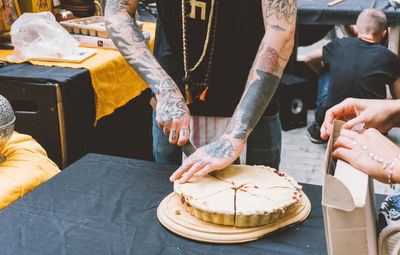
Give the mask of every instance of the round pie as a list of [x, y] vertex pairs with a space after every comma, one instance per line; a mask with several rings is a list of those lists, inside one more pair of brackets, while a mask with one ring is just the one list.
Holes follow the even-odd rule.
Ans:
[[182, 204], [191, 215], [202, 220], [218, 224], [228, 225], [242, 227], [250, 227], [269, 224], [273, 223], [282, 218], [296, 208], [302, 195], [301, 186], [292, 178], [278, 170], [263, 166], [232, 165], [222, 170], [200, 177], [193, 177], [186, 183], [180, 184], [175, 180], [174, 187], [174, 191], [180, 196]]

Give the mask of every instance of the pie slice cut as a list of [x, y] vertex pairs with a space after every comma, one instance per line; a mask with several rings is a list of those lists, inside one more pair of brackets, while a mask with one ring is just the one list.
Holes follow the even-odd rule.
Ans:
[[240, 188], [242, 185], [248, 188], [259, 187], [270, 187], [275, 186], [278, 184], [285, 187], [290, 187], [297, 186], [301, 188], [292, 178], [283, 173], [282, 173], [275, 169], [269, 167], [263, 166], [252, 166], [236, 165], [232, 165], [220, 171], [216, 171], [216, 177], [221, 180], [225, 182], [230, 183], [237, 188]]
[[185, 197], [188, 202], [194, 198], [199, 199], [204, 198], [219, 192], [223, 190], [231, 188], [232, 186], [231, 184], [221, 181], [213, 176], [211, 175], [206, 175], [202, 177], [194, 177], [184, 184], [180, 184], [176, 181], [174, 185], [174, 190], [177, 194]]
[[225, 225], [234, 225], [235, 215], [235, 205], [234, 207], [235, 190], [231, 189], [224, 189], [226, 190], [221, 190], [209, 196], [198, 199], [192, 199], [188, 202], [182, 199], [183, 197], [181, 196], [181, 201], [186, 210], [193, 216], [202, 220], [207, 221], [213, 223]]
[[252, 188], [254, 189], [239, 189], [236, 193], [236, 207], [235, 226], [242, 227], [265, 225], [275, 222], [283, 217], [294, 208], [298, 201], [300, 196], [296, 196], [292, 193], [297, 192], [290, 189], [264, 189], [260, 188], [258, 189]]

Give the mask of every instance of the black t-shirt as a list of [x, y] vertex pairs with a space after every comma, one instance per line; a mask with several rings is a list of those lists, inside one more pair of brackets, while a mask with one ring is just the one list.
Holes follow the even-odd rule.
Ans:
[[[206, 101], [195, 100], [189, 107], [192, 115], [231, 117], [238, 103], [244, 90], [249, 72], [252, 65], [265, 30], [264, 25], [260, 0], [231, 0], [227, 1], [219, 1], [214, 53], [209, 81], [209, 87], [206, 97]], [[181, 0], [157, 0], [158, 15], [154, 54], [161, 65], [174, 80], [185, 97], [184, 85], [181, 79], [184, 75], [182, 47], [182, 19]], [[186, 26], [188, 61], [188, 66], [192, 68], [201, 55], [206, 36], [208, 20], [211, 4], [211, 0], [197, 0], [197, 5], [195, 19], [187, 18]], [[209, 48], [207, 54], [199, 68], [191, 75], [195, 81], [203, 81], [208, 63]], [[276, 94], [264, 114], [269, 116], [277, 114], [279, 105]], [[192, 90], [194, 98], [197, 92]], [[204, 10], [205, 16], [201, 17]]]
[[386, 98], [386, 84], [392, 84], [400, 75], [400, 61], [398, 56], [380, 44], [372, 43], [367, 42], [359, 38], [345, 38], [332, 40], [330, 43], [323, 47], [323, 60], [330, 74], [330, 81], [327, 98], [327, 107], [329, 108], [341, 102], [346, 98], [350, 97], [372, 99], [382, 99]]

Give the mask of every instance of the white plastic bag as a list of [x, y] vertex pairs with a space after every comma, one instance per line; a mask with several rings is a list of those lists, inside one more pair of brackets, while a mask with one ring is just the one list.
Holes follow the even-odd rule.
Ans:
[[13, 24], [10, 31], [12, 43], [14, 47], [14, 55], [7, 56], [7, 60], [18, 62], [24, 61], [32, 58], [55, 57], [62, 57], [74, 54], [80, 43], [70, 35], [55, 19], [54, 15], [50, 11], [45, 12], [35, 13], [25, 13], [16, 20]]

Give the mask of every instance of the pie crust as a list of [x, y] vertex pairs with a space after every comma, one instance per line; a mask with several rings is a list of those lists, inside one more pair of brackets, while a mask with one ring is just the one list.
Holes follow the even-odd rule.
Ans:
[[174, 187], [174, 191], [181, 197], [181, 201], [185, 209], [193, 216], [202, 220], [218, 224], [242, 227], [251, 227], [270, 224], [282, 218], [296, 207], [299, 203], [300, 198], [302, 194], [301, 187], [293, 178], [273, 168], [261, 166], [232, 165], [222, 170], [217, 171], [202, 177], [193, 177], [186, 183], [180, 184], [175, 180]]

